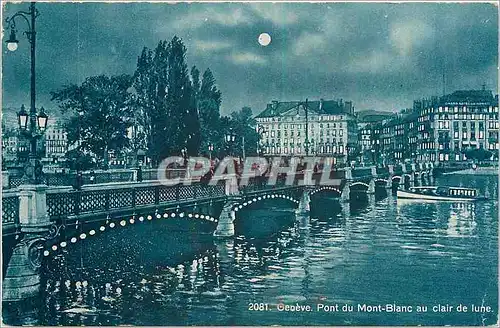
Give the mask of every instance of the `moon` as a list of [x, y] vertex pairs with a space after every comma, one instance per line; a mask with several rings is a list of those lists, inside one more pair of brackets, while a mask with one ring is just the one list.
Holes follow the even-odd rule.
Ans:
[[267, 33], [261, 33], [258, 38], [258, 41], [260, 45], [264, 46], [268, 46], [271, 42], [271, 36]]

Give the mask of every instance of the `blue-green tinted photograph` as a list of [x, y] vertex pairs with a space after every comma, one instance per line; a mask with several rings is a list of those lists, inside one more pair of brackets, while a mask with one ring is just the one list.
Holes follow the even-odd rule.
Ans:
[[2, 325], [17, 326], [493, 326], [498, 324], [498, 192], [499, 188], [498, 13], [497, 3], [277, 3], [5, 2], [2, 7], [2, 255]]

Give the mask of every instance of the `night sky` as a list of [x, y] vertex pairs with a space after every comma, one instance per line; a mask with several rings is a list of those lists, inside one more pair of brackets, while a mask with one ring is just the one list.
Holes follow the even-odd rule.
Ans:
[[[222, 110], [225, 114], [249, 105], [257, 115], [272, 100], [290, 100], [342, 98], [353, 101], [357, 110], [372, 109], [390, 111], [412, 106], [413, 99], [443, 94], [442, 74], [445, 70], [447, 92], [459, 89], [479, 89], [484, 82], [488, 89], [497, 89], [498, 26], [497, 7], [491, 4], [438, 4], [298, 3], [275, 4], [221, 3], [181, 4], [147, 3], [122, 4], [98, 3], [38, 3], [40, 14], [37, 22], [37, 107], [42, 105], [54, 111], [57, 105], [50, 102], [49, 92], [70, 83], [81, 83], [85, 77], [101, 74], [133, 74], [138, 56], [143, 46], [154, 48], [159, 40], [170, 40], [175, 34], [183, 39], [187, 47], [187, 63], [203, 70], [209, 67], [213, 72], [223, 96]], [[18, 107], [23, 103], [29, 106], [29, 44], [21, 33], [26, 28], [25, 21], [18, 21], [19, 49], [10, 53], [3, 42], [3, 107]], [[4, 5], [4, 18], [17, 10], [28, 9], [29, 3]], [[270, 33], [272, 40], [268, 47], [261, 46], [257, 40], [261, 32]]]

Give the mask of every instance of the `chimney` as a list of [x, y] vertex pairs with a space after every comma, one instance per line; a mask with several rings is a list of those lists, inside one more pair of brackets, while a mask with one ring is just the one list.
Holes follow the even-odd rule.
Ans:
[[276, 109], [278, 105], [278, 101], [277, 100], [273, 100], [272, 103], [273, 109], [275, 110]]
[[320, 98], [319, 109], [320, 112], [324, 110], [323, 109], [324, 99], [322, 98]]

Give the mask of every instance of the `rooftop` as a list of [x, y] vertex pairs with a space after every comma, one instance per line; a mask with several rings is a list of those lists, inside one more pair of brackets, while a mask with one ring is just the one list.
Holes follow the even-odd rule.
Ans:
[[[320, 100], [316, 101], [308, 101], [307, 104], [309, 114], [313, 113], [330, 115], [347, 114], [353, 114], [354, 108], [351, 101], [344, 102], [341, 100]], [[299, 109], [300, 105], [305, 105], [305, 101], [290, 101], [284, 102], [274, 101], [266, 105], [266, 109], [256, 116], [256, 118], [273, 117], [282, 116], [293, 109]]]
[[447, 95], [440, 97], [440, 103], [489, 103], [497, 101], [493, 95], [492, 90], [459, 90]]

